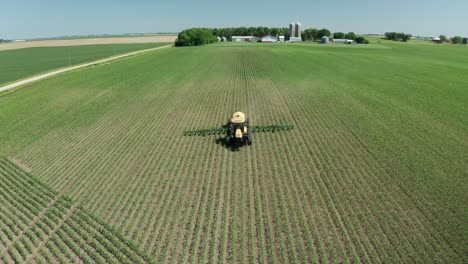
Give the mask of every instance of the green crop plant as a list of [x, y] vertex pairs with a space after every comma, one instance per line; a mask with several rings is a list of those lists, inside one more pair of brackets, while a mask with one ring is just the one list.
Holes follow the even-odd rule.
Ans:
[[[467, 156], [466, 92], [468, 51], [460, 45], [383, 43], [366, 45], [317, 45], [308, 43], [289, 45], [234, 44], [166, 49], [137, 56], [113, 63], [72, 72], [34, 83], [0, 96], [0, 155], [10, 157], [0, 160], [1, 189], [5, 206], [0, 209], [1, 242], [8, 248], [2, 262], [25, 261], [15, 245], [19, 243], [25, 255], [30, 255], [28, 247], [53, 235], [31, 259], [40, 262], [71, 262], [70, 257], [89, 262], [264, 262], [369, 262], [465, 262], [464, 223], [464, 175]], [[221, 125], [237, 109], [249, 115], [254, 136], [253, 146], [233, 153], [217, 144], [227, 131]], [[54, 232], [65, 217], [65, 222]]]
[[56, 69], [75, 65], [129, 52], [157, 47], [168, 43], [145, 43], [143, 44], [111, 44], [89, 45], [54, 47], [39, 47], [11, 50], [6, 50], [0, 51], [0, 85], [12, 82], [21, 79]]

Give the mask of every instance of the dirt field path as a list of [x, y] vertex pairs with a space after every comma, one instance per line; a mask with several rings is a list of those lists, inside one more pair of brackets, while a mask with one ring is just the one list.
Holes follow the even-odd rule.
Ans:
[[9, 84], [4, 86], [0, 86], [0, 92], [16, 88], [23, 85], [50, 77], [66, 72], [86, 67], [111, 61], [122, 58], [139, 54], [147, 52], [165, 48], [172, 47], [172, 43], [171, 45], [167, 45], [159, 47], [141, 50], [128, 53], [94, 61], [74, 66], [52, 71], [47, 73], [32, 77], [15, 82]]

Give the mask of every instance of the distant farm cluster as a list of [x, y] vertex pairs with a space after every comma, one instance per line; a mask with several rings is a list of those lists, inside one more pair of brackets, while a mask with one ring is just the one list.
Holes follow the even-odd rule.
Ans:
[[288, 27], [279, 28], [259, 27], [216, 28], [212, 29], [206, 28], [194, 28], [185, 30], [180, 32], [176, 41], [176, 46], [194, 46], [207, 44], [215, 42], [251, 42], [272, 43], [293, 42], [312, 41], [324, 44], [333, 43], [356, 44], [367, 44], [368, 42], [364, 37], [358, 36], [353, 32], [344, 33], [340, 32], [331, 33], [329, 29], [320, 29], [310, 28], [303, 31], [301, 22], [295, 23], [290, 23]]
[[[294, 23], [289, 23], [289, 31], [285, 32], [287, 30], [270, 30], [271, 33], [260, 37], [252, 35], [248, 36], [232, 36], [231, 39], [234, 42], [260, 42], [264, 43], [287, 42], [303, 42], [302, 35], [302, 26], [300, 22]], [[218, 37], [218, 41], [225, 41], [228, 39], [225, 37]]]

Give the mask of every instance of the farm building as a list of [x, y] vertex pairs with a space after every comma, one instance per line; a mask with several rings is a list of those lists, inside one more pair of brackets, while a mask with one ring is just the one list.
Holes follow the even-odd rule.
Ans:
[[301, 23], [297, 22], [298, 23], [290, 23], [289, 26], [289, 36], [292, 37], [301, 38], [302, 31], [302, 27]]
[[300, 37], [290, 37], [289, 42], [302, 42], [302, 38]]
[[438, 43], [442, 43], [442, 41], [439, 37], [435, 37], [431, 39], [433, 40], [431, 41]]
[[277, 42], [277, 38], [270, 35], [269, 35], [262, 37], [260, 40], [260, 42], [265, 43], [273, 43]]
[[294, 23], [290, 23], [289, 28], [289, 36], [291, 37], [295, 37], [295, 25]]
[[324, 44], [328, 44], [329, 42], [329, 37], [325, 36], [324, 35], [321, 39], [321, 43]]
[[296, 24], [295, 22], [295, 33], [294, 37], [299, 38], [301, 38], [302, 32], [302, 27], [301, 23], [297, 22]]
[[336, 43], [352, 44], [356, 44], [356, 41], [355, 40], [343, 39], [333, 39], [333, 42]]
[[256, 38], [253, 36], [232, 36], [232, 41], [235, 42], [254, 42]]

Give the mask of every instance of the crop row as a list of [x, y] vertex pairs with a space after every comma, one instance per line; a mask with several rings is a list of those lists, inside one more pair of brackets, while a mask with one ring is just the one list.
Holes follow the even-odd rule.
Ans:
[[[198, 56], [187, 56], [180, 67], [190, 67], [190, 71], [172, 71], [155, 79], [150, 77], [163, 67], [149, 58], [138, 60], [140, 70], [129, 76], [122, 72], [113, 73], [97, 80], [93, 85], [112, 85], [112, 98], [97, 111], [93, 102], [87, 102], [70, 113], [71, 118], [77, 122], [69, 122], [23, 149], [18, 156], [33, 169], [34, 174], [54, 189], [71, 197], [84, 207], [66, 207], [59, 211], [45, 234], [51, 235], [35, 256], [46, 254], [55, 260], [90, 259], [100, 262], [147, 260], [145, 253], [158, 262], [198, 263], [203, 262], [300, 263], [357, 262], [376, 263], [389, 262], [450, 262], [453, 252], [437, 242], [445, 238], [441, 233], [442, 225], [433, 221], [421, 208], [426, 208], [430, 200], [416, 199], [368, 147], [368, 142], [357, 135], [338, 109], [350, 107], [349, 114], [358, 116], [354, 100], [335, 100], [341, 96], [347, 98], [341, 91], [331, 92], [313, 82], [292, 84], [281, 71], [302, 71], [302, 77], [307, 81], [309, 69], [291, 65], [268, 63], [266, 54], [254, 49], [232, 49], [223, 51], [233, 57], [221, 62], [211, 58], [218, 54], [216, 49], [194, 50]], [[37, 251], [34, 246], [40, 235], [28, 237], [29, 230], [38, 230], [37, 226], [28, 224], [30, 219], [39, 222], [62, 199], [52, 192], [40, 203], [42, 210], [19, 190], [18, 194], [26, 202], [17, 214], [18, 225], [13, 224], [15, 219], [6, 218], [17, 205], [9, 195], [9, 204], [2, 213], [5, 219], [1, 239], [11, 259], [22, 258], [17, 245], [26, 245], [24, 252]], [[293, 130], [276, 133], [254, 133], [252, 145], [233, 152], [216, 143], [222, 135], [199, 137], [182, 137], [182, 132], [188, 128], [216, 127], [223, 124], [233, 111], [246, 111], [253, 126], [294, 124]], [[204, 61], [203, 66], [189, 64], [194, 62]], [[189, 48], [170, 52], [189, 52]], [[119, 245], [120, 251], [111, 245]], [[277, 56], [273, 51], [268, 56]]]
[[47, 263], [53, 261], [69, 262], [79, 260], [87, 262], [124, 262], [128, 263], [143, 262], [151, 262], [151, 259], [141, 252], [130, 242], [122, 237], [106, 224], [81, 209], [71, 204], [69, 199], [62, 197], [58, 197], [39, 182], [2, 157], [0, 163], [0, 175], [3, 184], [0, 188], [2, 194], [2, 210], [0, 210], [1, 228], [0, 236], [2, 248], [2, 262], [27, 262], [33, 259], [39, 262]]

